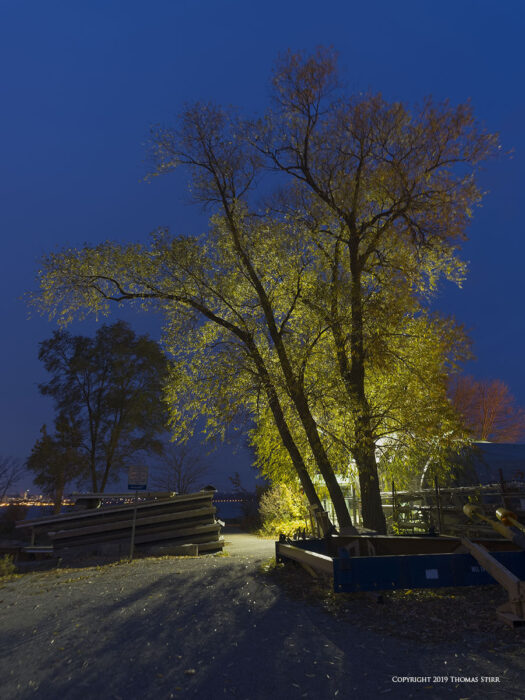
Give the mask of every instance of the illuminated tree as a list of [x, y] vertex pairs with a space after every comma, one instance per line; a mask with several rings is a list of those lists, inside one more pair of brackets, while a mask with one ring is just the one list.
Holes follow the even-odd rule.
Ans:
[[[311, 57], [290, 53], [280, 61], [274, 76], [274, 107], [262, 120], [244, 121], [231, 112], [206, 103], [187, 108], [174, 129], [153, 129], [152, 150], [155, 177], [182, 165], [188, 170], [193, 199], [212, 211], [209, 233], [202, 237], [172, 237], [166, 232], [155, 233], [150, 247], [110, 244], [47, 256], [40, 275], [41, 294], [36, 304], [67, 322], [78, 313], [107, 311], [111, 302], [135, 301], [164, 311], [168, 341], [177, 369], [168, 386], [173, 428], [182, 412], [180, 398], [214, 370], [232, 380], [226, 389], [208, 375], [207, 386], [217, 390], [202, 406], [203, 412], [227, 405], [226, 413], [236, 414], [230, 404], [244, 397], [247, 412], [270, 420], [311, 505], [319, 502], [311, 477], [319, 475], [326, 485], [342, 528], [352, 525], [336, 475], [341, 466], [330, 455], [343, 419], [348, 448], [358, 469], [364, 524], [379, 531], [386, 530], [380, 497], [376, 451], [383, 427], [377, 416], [393, 414], [388, 402], [403, 396], [400, 386], [387, 388], [387, 379], [403, 364], [417, 374], [419, 358], [411, 343], [412, 358], [408, 364], [400, 341], [411, 318], [415, 323], [441, 278], [459, 282], [465, 272], [456, 252], [481, 193], [473, 180], [478, 164], [496, 149], [496, 139], [475, 126], [469, 106], [427, 103], [411, 112], [400, 103], [388, 104], [378, 95], [348, 96], [339, 88], [334, 56], [322, 49]], [[262, 176], [276, 172], [279, 191], [270, 197]], [[329, 403], [338, 416], [330, 418]], [[181, 349], [180, 336], [189, 344]]]
[[[376, 461], [376, 438], [367, 387], [368, 358], [382, 332], [370, 305], [376, 290], [386, 287], [398, 289], [405, 305], [424, 292], [432, 291], [441, 275], [452, 279], [461, 277], [462, 271], [456, 256], [456, 245], [462, 240], [474, 206], [482, 197], [474, 179], [475, 167], [498, 147], [496, 138], [476, 127], [468, 104], [454, 108], [428, 100], [411, 114], [402, 103], [389, 104], [379, 95], [346, 96], [340, 89], [334, 53], [321, 49], [313, 56], [288, 53], [279, 60], [274, 76], [274, 108], [263, 121], [255, 124], [250, 137], [256, 148], [267, 159], [268, 165], [290, 178], [295, 196], [288, 200], [321, 239], [332, 276], [328, 278], [330, 330], [333, 338], [334, 356], [355, 417], [355, 436], [351, 450], [359, 470], [364, 521], [377, 529], [384, 529]], [[288, 204], [286, 195], [280, 199]]]

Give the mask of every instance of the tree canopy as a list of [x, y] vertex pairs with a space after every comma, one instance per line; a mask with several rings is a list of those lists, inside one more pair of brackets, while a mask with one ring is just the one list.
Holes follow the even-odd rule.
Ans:
[[273, 75], [273, 106], [261, 118], [249, 119], [209, 103], [187, 107], [174, 128], [153, 128], [151, 143], [154, 176], [182, 166], [188, 169], [192, 198], [211, 211], [210, 228], [204, 236], [172, 236], [166, 230], [154, 233], [150, 246], [107, 244], [48, 255], [43, 261], [35, 304], [65, 322], [85, 313], [108, 312], [110, 303], [132, 301], [161, 309], [165, 313], [167, 344], [175, 359], [167, 393], [174, 427], [192, 412], [207, 412], [216, 428], [221, 413], [232, 418], [245, 410], [268, 428], [272, 444], [280, 443], [311, 504], [320, 504], [313, 481], [320, 476], [326, 485], [342, 528], [352, 524], [336, 474], [341, 471], [341, 449], [350, 454], [357, 468], [365, 526], [384, 531], [377, 457], [382, 438], [439, 438], [448, 432], [444, 372], [462, 354], [461, 330], [429, 316], [425, 304], [443, 278], [460, 283], [465, 271], [457, 250], [481, 193], [474, 178], [480, 163], [497, 150], [497, 138], [477, 126], [469, 106], [427, 101], [411, 111], [400, 103], [389, 104], [379, 95], [348, 96], [339, 83], [334, 54], [323, 49], [311, 56], [289, 53], [281, 57]]
[[508, 386], [500, 380], [476, 380], [471, 376], [456, 376], [450, 384], [449, 391], [452, 402], [455, 408], [462, 417], [467, 428], [475, 440], [499, 442], [516, 442], [525, 439], [525, 410], [518, 406]]

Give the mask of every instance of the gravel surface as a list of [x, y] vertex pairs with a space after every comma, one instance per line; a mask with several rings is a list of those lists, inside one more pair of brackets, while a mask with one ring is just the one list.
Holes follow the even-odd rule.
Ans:
[[[273, 542], [242, 534], [227, 534], [226, 556], [209, 554], [196, 558], [177, 557], [151, 558], [99, 567], [91, 566], [28, 574], [0, 584], [0, 699], [70, 699], [198, 698], [202, 700], [228, 698], [275, 700], [342, 698], [484, 698], [525, 698], [525, 655], [515, 632], [509, 631], [509, 645], [468, 646], [468, 626], [453, 625], [450, 638], [440, 642], [428, 640], [423, 629], [420, 636], [398, 635], [363, 613], [368, 604], [355, 602], [362, 614], [353, 621], [350, 607], [342, 620], [313, 599], [293, 595], [272, 568], [264, 565], [274, 554]], [[447, 625], [447, 619], [428, 621], [428, 625]], [[497, 680], [482, 682], [483, 676]]]

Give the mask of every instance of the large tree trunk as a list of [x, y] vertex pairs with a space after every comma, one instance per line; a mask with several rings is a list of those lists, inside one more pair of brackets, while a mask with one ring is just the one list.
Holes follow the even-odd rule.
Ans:
[[343, 379], [355, 411], [355, 430], [353, 455], [359, 474], [363, 523], [367, 527], [382, 533], [386, 533], [386, 523], [382, 507], [375, 450], [375, 443], [370, 416], [370, 410], [365, 390], [365, 358], [363, 324], [361, 273], [357, 243], [349, 245], [351, 274], [351, 317], [350, 348], [351, 364], [343, 374]]
[[64, 488], [64, 484], [55, 489], [53, 501], [53, 514], [59, 514], [62, 506]]
[[352, 453], [358, 468], [361, 497], [361, 503], [363, 522], [364, 526], [377, 531], [382, 534], [386, 534], [386, 523], [382, 507], [377, 466], [375, 454], [375, 443], [370, 437], [370, 432], [365, 418], [363, 425], [356, 428], [356, 446]]
[[265, 366], [264, 361], [257, 349], [252, 339], [244, 339], [251, 357], [255, 362], [259, 376], [263, 384], [274, 420], [280, 436], [289, 454], [296, 471], [302, 487], [310, 505], [322, 509], [322, 505], [308, 472], [306, 466], [298, 448], [288, 427], [277, 393]]
[[358, 469], [361, 497], [363, 524], [370, 528], [386, 534], [386, 524], [381, 501], [377, 466], [375, 454], [375, 443], [371, 426], [370, 411], [365, 392], [365, 377], [363, 327], [361, 285], [360, 271], [356, 247], [350, 249], [352, 277], [351, 302], [351, 314], [352, 324], [350, 338], [350, 362], [347, 353], [347, 343], [340, 319], [339, 279], [338, 275], [339, 257], [339, 249], [336, 243], [332, 272], [330, 308], [331, 329], [340, 374], [348, 396], [355, 418], [354, 446], [352, 450], [352, 456]]

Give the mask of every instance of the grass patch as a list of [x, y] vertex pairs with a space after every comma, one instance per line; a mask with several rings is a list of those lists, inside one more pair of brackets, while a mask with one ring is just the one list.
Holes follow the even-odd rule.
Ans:
[[270, 575], [274, 573], [274, 570], [278, 567], [284, 565], [276, 563], [275, 557], [272, 557], [269, 561], [263, 562], [259, 565], [259, 570], [261, 573]]

